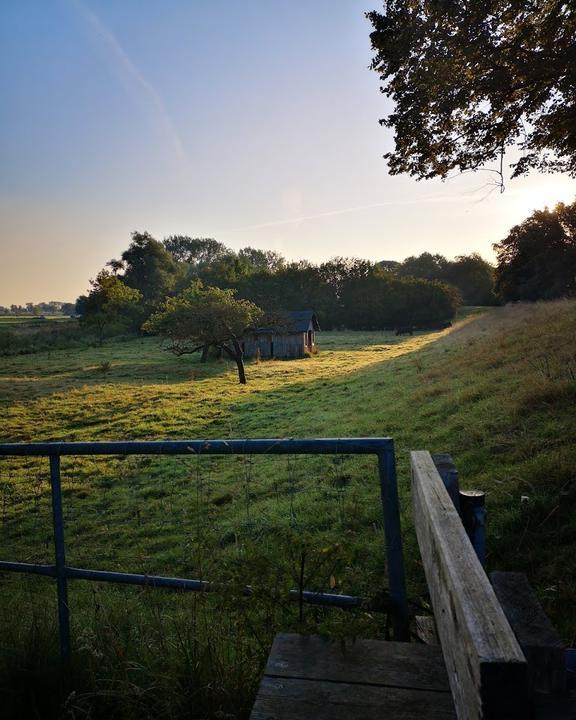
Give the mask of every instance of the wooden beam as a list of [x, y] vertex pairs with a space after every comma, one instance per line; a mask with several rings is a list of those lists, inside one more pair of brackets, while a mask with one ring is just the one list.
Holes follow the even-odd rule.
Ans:
[[565, 646], [537, 599], [525, 574], [514, 572], [492, 572], [490, 578], [495, 592], [528, 662], [529, 684], [531, 690], [548, 693], [564, 693], [566, 689], [566, 675]]
[[524, 720], [528, 713], [527, 663], [519, 645], [464, 529], [458, 514], [429, 453], [425, 451], [412, 451], [411, 456], [414, 523], [431, 598], [438, 632], [457, 714], [459, 720]]

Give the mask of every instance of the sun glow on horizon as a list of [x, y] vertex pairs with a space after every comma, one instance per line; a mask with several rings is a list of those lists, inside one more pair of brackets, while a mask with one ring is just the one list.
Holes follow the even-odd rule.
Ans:
[[527, 217], [537, 210], [542, 210], [546, 207], [551, 210], [559, 203], [572, 204], [576, 199], [576, 180], [569, 179], [564, 177], [560, 178], [553, 176], [535, 176], [533, 182], [528, 182], [522, 188], [512, 189], [510, 193], [519, 211]]

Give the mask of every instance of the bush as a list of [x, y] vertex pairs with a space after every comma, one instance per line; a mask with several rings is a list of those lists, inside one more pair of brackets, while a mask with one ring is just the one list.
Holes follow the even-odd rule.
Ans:
[[342, 290], [343, 317], [345, 325], [351, 329], [375, 330], [396, 328], [401, 326], [428, 327], [445, 323], [453, 319], [460, 302], [460, 296], [456, 289], [444, 283], [413, 278], [403, 278], [377, 275], [349, 282]]

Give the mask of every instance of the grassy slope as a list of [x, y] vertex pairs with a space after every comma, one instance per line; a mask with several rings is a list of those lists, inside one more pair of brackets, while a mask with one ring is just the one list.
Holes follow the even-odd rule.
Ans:
[[[470, 317], [452, 331], [399, 340], [387, 333], [323, 333], [320, 355], [307, 361], [250, 363], [248, 387], [239, 387], [230, 364], [200, 365], [195, 359], [166, 356], [151, 339], [82, 350], [5, 359], [0, 374], [3, 439], [16, 441], [142, 438], [391, 435], [395, 438], [400, 473], [409, 578], [413, 598], [423, 589], [411, 524], [407, 469], [408, 449], [419, 448], [451, 452], [459, 467], [462, 485], [486, 489], [489, 513], [488, 547], [491, 568], [525, 570], [567, 641], [575, 644], [576, 459], [574, 401], [576, 397], [576, 303], [566, 302], [496, 309], [485, 316]], [[294, 585], [300, 560], [291, 533], [308, 549], [311, 586], [368, 592], [382, 572], [374, 471], [363, 462], [326, 466], [312, 460], [262, 469], [242, 461], [194, 470], [182, 463], [159, 458], [151, 463], [77, 463], [64, 469], [72, 561], [97, 566], [193, 573], [241, 580], [256, 573], [262, 584]], [[2, 479], [11, 488], [4, 531], [7, 546], [22, 559], [49, 556], [49, 546], [31, 548], [27, 539], [49, 534], [47, 487], [40, 481], [22, 482], [39, 476], [37, 465], [5, 467]], [[290, 625], [294, 614], [273, 613], [247, 622]], [[113, 363], [107, 374], [99, 368], [104, 360]], [[319, 489], [309, 490], [310, 480], [322, 481]], [[271, 549], [274, 537], [281, 542], [275, 556]]]

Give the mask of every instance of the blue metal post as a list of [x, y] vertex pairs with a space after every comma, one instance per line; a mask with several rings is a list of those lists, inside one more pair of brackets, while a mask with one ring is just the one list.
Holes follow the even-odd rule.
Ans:
[[565, 651], [566, 666], [567, 674], [567, 684], [569, 690], [576, 689], [576, 648], [567, 648]]
[[60, 469], [60, 457], [55, 454], [50, 454], [50, 476], [51, 486], [55, 559], [58, 605], [61, 660], [65, 666], [70, 662], [71, 652], [69, 611], [68, 601], [63, 520]]
[[378, 454], [380, 487], [384, 521], [385, 544], [390, 592], [390, 597], [393, 609], [393, 631], [395, 640], [409, 640], [408, 610], [404, 564], [401, 531], [399, 502], [394, 451], [392, 447]]
[[456, 509], [460, 512], [459, 478], [456, 466], [450, 454], [446, 453], [432, 453], [431, 457], [451, 499]]
[[460, 496], [460, 514], [462, 522], [482, 566], [485, 567], [486, 557], [486, 518], [485, 495], [484, 491], [472, 490], [461, 490], [459, 494]]

